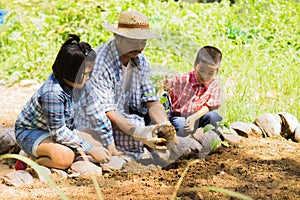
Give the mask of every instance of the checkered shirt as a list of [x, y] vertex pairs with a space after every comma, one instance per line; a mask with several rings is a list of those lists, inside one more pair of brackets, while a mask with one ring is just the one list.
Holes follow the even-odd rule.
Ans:
[[106, 115], [101, 108], [99, 100], [95, 92], [93, 85], [88, 81], [85, 87], [81, 89], [73, 89], [74, 115], [74, 122], [79, 130], [83, 128], [92, 130], [98, 133], [101, 143], [106, 147], [114, 142], [111, 123]]
[[92, 145], [78, 137], [78, 130], [76, 130], [74, 124], [72, 98], [72, 88], [66, 85], [63, 81], [58, 81], [52, 72], [46, 81], [31, 98], [19, 115], [15, 123], [15, 132], [17, 136], [20, 133], [25, 130], [33, 130], [35, 129], [48, 131], [52, 135], [52, 139], [57, 142], [61, 144], [65, 145], [71, 148], [76, 149], [82, 148], [86, 152], [90, 152]]
[[214, 110], [220, 107], [221, 83], [217, 78], [208, 83], [204, 85], [200, 85], [195, 75], [195, 70], [190, 72], [177, 75], [170, 76], [166, 76], [165, 79], [164, 90], [168, 92], [170, 96], [172, 103], [172, 114], [176, 116], [181, 116], [186, 117], [191, 115], [200, 110], [203, 106], [207, 106], [210, 110]]
[[[97, 56], [96, 62], [92, 76], [90, 80], [96, 88], [96, 92], [100, 101], [101, 107], [104, 112], [115, 110], [122, 114], [123, 116], [137, 125], [144, 126], [144, 119], [136, 115], [129, 115], [128, 111], [128, 107], [135, 111], [145, 114], [147, 113], [147, 109], [144, 103], [158, 101], [157, 95], [150, 79], [151, 71], [151, 67], [145, 56], [141, 53], [137, 58], [131, 60], [132, 66], [130, 72], [130, 87], [126, 92], [123, 86], [124, 82], [122, 75], [122, 64], [115, 45], [115, 41], [112, 40], [95, 49]], [[117, 148], [130, 152], [142, 153], [144, 145], [140, 142], [135, 140], [130, 136], [119, 131], [114, 130], [114, 137]]]

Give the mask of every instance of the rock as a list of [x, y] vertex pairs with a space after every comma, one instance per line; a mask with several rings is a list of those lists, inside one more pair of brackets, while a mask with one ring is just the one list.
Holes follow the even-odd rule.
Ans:
[[243, 136], [241, 137], [246, 137], [248, 138], [251, 134], [252, 136], [252, 130], [250, 124], [250, 123], [243, 122], [237, 121], [238, 122], [233, 122], [229, 124], [230, 128], [236, 131], [238, 135]]
[[238, 122], [234, 122], [230, 123], [230, 128], [234, 130], [239, 135], [247, 138], [252, 136], [255, 137], [260, 137], [262, 136], [262, 132], [260, 128], [254, 124], [250, 123], [237, 121]]
[[285, 112], [280, 112], [279, 115], [281, 118], [282, 123], [281, 136], [288, 139], [289, 138], [293, 135], [295, 131], [297, 126], [299, 123], [297, 118], [293, 115], [289, 113]]
[[102, 168], [107, 170], [108, 169], [118, 169], [118, 170], [122, 169], [123, 165], [127, 162], [130, 161], [134, 160], [133, 159], [125, 155], [120, 155], [118, 156], [112, 156], [112, 157], [111, 161], [105, 164], [101, 164], [101, 166]]
[[50, 177], [51, 175], [51, 170], [48, 168], [44, 166], [40, 166], [42, 165], [38, 166], [32, 167], [32, 171], [33, 169], [32, 173], [34, 178], [38, 178], [40, 181], [47, 182], [47, 176]]
[[0, 177], [4, 182], [5, 184], [10, 185], [17, 187], [21, 186], [25, 184], [31, 184], [35, 181], [34, 180], [30, 173], [26, 171], [22, 170], [17, 170], [19, 171], [14, 171], [9, 173], [4, 176]]
[[280, 116], [277, 114], [266, 113], [264, 114], [263, 114], [256, 119], [254, 123], [262, 130], [265, 137], [275, 137], [280, 136], [282, 123]]
[[236, 144], [240, 143], [241, 139], [241, 135], [240, 137], [235, 130], [231, 128], [232, 129], [229, 129], [225, 127], [219, 127], [217, 130], [223, 135], [224, 139], [230, 143]]
[[262, 131], [258, 126], [254, 124], [250, 124], [251, 129], [254, 136], [260, 137], [263, 136], [263, 132]]
[[95, 175], [100, 176], [102, 175], [102, 171], [101, 167], [98, 166], [88, 161], [77, 161], [73, 163], [70, 168], [71, 171], [80, 173], [81, 176], [86, 176]]
[[221, 146], [221, 140], [217, 133], [212, 130], [205, 132], [204, 132], [203, 128], [198, 128], [194, 134], [193, 137], [201, 144], [202, 148], [200, 152], [199, 153], [199, 158], [203, 158], [210, 153], [214, 151]]
[[69, 176], [68, 173], [63, 170], [52, 168], [50, 169], [53, 175], [57, 175], [59, 177], [67, 178]]
[[299, 142], [300, 144], [300, 122], [296, 127], [295, 131], [294, 132], [294, 141]]
[[9, 153], [16, 153], [21, 150], [20, 149], [17, 144], [16, 141], [14, 131], [14, 129], [10, 127], [9, 128], [5, 127], [0, 127], [0, 154]]

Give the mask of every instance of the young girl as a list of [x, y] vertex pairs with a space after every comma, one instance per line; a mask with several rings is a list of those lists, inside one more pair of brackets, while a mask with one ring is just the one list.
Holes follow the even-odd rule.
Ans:
[[[88, 43], [80, 42], [80, 38], [77, 35], [69, 34], [69, 38], [61, 47], [52, 68], [52, 72], [46, 81], [31, 98], [16, 120], [15, 125], [15, 133], [17, 142], [23, 151], [32, 158], [39, 164], [51, 168], [66, 169], [71, 166], [77, 152], [82, 151], [91, 156], [95, 162], [104, 163], [111, 160], [111, 153], [99, 143], [89, 140], [89, 137], [80, 137], [81, 133], [75, 128], [74, 121], [73, 100], [72, 102], [73, 89], [77, 89], [84, 88], [91, 75], [96, 57], [96, 54]], [[109, 119], [104, 114], [99, 116], [104, 118], [100, 119], [107, 126], [111, 126]], [[103, 129], [104, 134], [112, 136], [112, 132], [107, 132], [107, 129]]]

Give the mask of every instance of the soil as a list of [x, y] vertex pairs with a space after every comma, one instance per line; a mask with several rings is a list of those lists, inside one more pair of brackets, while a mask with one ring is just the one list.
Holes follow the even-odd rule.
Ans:
[[[102, 176], [96, 178], [103, 199], [125, 199], [131, 200], [156, 199], [171, 199], [173, 193], [177, 191], [177, 198], [186, 200], [191, 199], [239, 199], [218, 191], [210, 191], [204, 188], [208, 186], [225, 189], [245, 195], [253, 199], [275, 199], [281, 200], [284, 199], [300, 199], [300, 144], [281, 138], [273, 139], [275, 138], [249, 137], [251, 138], [243, 138], [239, 145], [231, 145], [228, 147], [222, 147], [218, 149], [213, 153], [193, 164], [190, 163], [196, 160], [195, 156], [191, 155], [187, 157], [183, 157], [171, 165], [163, 168], [155, 166], [144, 166], [134, 162], [128, 163], [125, 171], [116, 170], [104, 171]], [[2, 97], [0, 100], [0, 125], [9, 127], [13, 126], [14, 121], [26, 102], [37, 88], [38, 84], [28, 85], [17, 85], [8, 88], [0, 86], [0, 90]], [[18, 187], [8, 186], [0, 182], [0, 199], [60, 199], [56, 192], [49, 184], [37, 180], [32, 184]], [[53, 177], [53, 179], [60, 190], [70, 199], [99, 199], [92, 178], [82, 177], [65, 178], [59, 177]], [[0, 167], [0, 175], [4, 175], [14, 169], [9, 168], [8, 164], [2, 161]], [[189, 167], [183, 179], [180, 179], [188, 165]], [[176, 185], [182, 181], [178, 191], [176, 189]]]

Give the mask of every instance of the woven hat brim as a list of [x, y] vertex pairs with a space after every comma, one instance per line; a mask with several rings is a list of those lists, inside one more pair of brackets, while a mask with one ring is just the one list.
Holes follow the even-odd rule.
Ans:
[[104, 28], [117, 34], [122, 36], [134, 39], [161, 39], [163, 38], [159, 35], [152, 32], [150, 28], [118, 28], [117, 25], [113, 24], [103, 24]]

